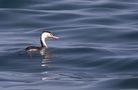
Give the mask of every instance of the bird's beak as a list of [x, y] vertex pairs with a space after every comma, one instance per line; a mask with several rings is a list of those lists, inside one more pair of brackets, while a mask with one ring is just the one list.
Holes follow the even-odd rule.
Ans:
[[52, 38], [56, 39], [56, 40], [60, 38], [56, 36], [52, 36]]

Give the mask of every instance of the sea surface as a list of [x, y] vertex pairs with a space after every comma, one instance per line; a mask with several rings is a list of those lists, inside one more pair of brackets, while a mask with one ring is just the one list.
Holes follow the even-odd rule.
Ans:
[[[0, 0], [0, 90], [138, 90], [138, 0]], [[44, 31], [50, 31], [60, 38], [59, 40], [47, 39], [46, 41], [50, 49], [47, 49], [45, 59], [37, 52], [33, 53], [32, 57], [27, 54], [24, 50], [27, 46], [33, 45], [40, 46], [40, 42], [39, 40], [40, 34]]]

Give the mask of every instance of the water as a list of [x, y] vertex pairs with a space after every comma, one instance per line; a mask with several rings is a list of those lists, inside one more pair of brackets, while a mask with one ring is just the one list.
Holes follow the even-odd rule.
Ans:
[[[21, 0], [0, 0], [0, 64], [0, 89], [3, 90], [114, 90], [137, 90], [138, 88], [138, 40], [137, 42], [138, 36], [138, 0]], [[45, 60], [38, 53], [34, 53], [32, 57], [30, 57], [22, 50], [26, 47], [30, 45], [35, 45], [39, 46], [39, 37], [42, 31], [46, 30], [50, 31], [55, 33], [61, 39], [56, 41], [51, 39], [47, 41], [49, 48], [46, 53], [47, 53]]]

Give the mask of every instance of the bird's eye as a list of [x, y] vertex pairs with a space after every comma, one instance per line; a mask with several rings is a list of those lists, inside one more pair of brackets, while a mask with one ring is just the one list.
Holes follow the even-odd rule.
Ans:
[[49, 34], [52, 36], [54, 36], [54, 34], [52, 33]]
[[49, 34], [52, 36], [53, 36], [51, 33]]

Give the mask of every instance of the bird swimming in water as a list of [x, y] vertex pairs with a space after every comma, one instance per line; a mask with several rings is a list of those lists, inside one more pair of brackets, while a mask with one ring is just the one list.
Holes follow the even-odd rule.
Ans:
[[48, 38], [59, 39], [59, 37], [55, 36], [52, 32], [46, 31], [42, 32], [42, 33], [40, 37], [40, 42], [41, 46], [40, 47], [34, 46], [30, 46], [25, 48], [25, 51], [29, 54], [33, 53], [31, 52], [35, 52], [39, 51], [41, 55], [44, 55], [45, 53], [46, 48], [48, 48], [47, 43], [46, 45], [45, 39]]

